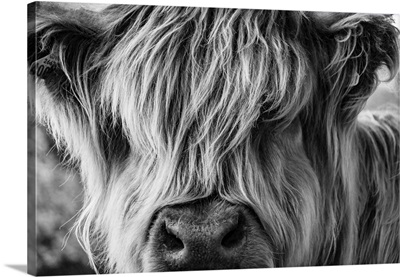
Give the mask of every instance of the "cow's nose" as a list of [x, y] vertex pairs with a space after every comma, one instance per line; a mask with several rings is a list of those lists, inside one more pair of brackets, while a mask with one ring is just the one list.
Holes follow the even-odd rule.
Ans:
[[168, 217], [165, 221], [165, 227], [161, 229], [161, 230], [165, 245], [165, 249], [174, 255], [181, 254], [188, 259], [195, 258], [190, 256], [197, 252], [202, 251], [204, 255], [211, 256], [216, 255], [229, 257], [233, 250], [243, 245], [245, 236], [244, 235], [245, 231], [243, 225], [240, 224], [239, 219], [239, 215], [235, 215], [233, 218], [223, 219], [220, 221], [197, 223], [189, 222], [181, 219], [175, 220]]
[[209, 214], [186, 213], [186, 211], [181, 209], [167, 208], [158, 218], [154, 224], [158, 225], [153, 228], [153, 237], [154, 235], [153, 245], [157, 244], [155, 251], [162, 254], [162, 259], [168, 266], [169, 270], [200, 270], [209, 269], [238, 268], [243, 256], [243, 250], [246, 246], [247, 233], [246, 220], [246, 215], [242, 211], [240, 207]]

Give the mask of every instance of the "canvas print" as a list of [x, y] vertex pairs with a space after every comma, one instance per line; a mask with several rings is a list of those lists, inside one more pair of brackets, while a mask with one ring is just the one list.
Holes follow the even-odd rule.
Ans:
[[394, 263], [399, 263], [400, 243], [400, 161], [399, 144], [400, 136], [399, 17], [395, 15], [350, 13], [133, 5], [36, 2], [28, 5], [28, 143], [29, 147], [28, 214], [28, 272], [37, 275], [149, 272]]

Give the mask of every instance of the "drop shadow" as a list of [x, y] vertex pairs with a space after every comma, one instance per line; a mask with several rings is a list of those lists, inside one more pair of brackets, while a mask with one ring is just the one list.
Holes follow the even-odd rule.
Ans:
[[15, 270], [19, 271], [23, 273], [27, 273], [27, 265], [25, 264], [7, 264], [9, 265], [4, 265]]

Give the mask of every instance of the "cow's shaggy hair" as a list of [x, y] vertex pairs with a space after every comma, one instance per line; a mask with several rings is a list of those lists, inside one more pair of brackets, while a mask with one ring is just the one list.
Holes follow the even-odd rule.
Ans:
[[240, 267], [268, 267], [399, 262], [400, 243], [399, 216], [399, 110], [372, 113], [360, 112], [379, 82], [376, 72], [381, 66], [387, 66], [390, 80], [397, 73], [399, 60], [398, 31], [392, 24], [390, 16], [365, 14], [332, 14], [303, 12], [122, 5], [109, 7], [102, 11], [68, 10], [52, 5], [36, 5], [36, 19], [31, 22], [29, 40], [29, 66], [49, 54], [59, 63], [48, 75], [37, 78], [36, 113], [39, 122], [46, 125], [60, 147], [66, 151], [79, 168], [84, 181], [85, 201], [76, 224], [78, 235], [93, 264], [102, 267], [108, 272], [125, 272], [166, 270], [154, 260], [149, 244], [149, 229], [157, 214], [163, 207], [205, 199], [248, 207], [260, 223], [261, 235], [252, 241], [254, 247], [247, 249]]

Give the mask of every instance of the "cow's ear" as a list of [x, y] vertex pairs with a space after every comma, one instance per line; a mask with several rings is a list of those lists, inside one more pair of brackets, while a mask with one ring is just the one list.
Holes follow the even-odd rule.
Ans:
[[73, 87], [84, 83], [85, 74], [92, 65], [93, 61], [92, 57], [100, 43], [100, 36], [101, 30], [98, 18], [97, 13], [84, 9], [74, 5], [63, 5], [51, 3], [40, 2], [36, 2], [29, 5], [28, 10], [28, 65], [30, 74], [35, 76], [39, 79], [45, 80], [46, 87], [53, 93], [63, 97], [68, 100], [76, 89]]
[[45, 125], [55, 139], [57, 144], [64, 146], [66, 151], [74, 158], [79, 159], [83, 156], [90, 159], [91, 154], [83, 153], [87, 149], [92, 149], [99, 144], [93, 131], [96, 126], [95, 93], [96, 75], [100, 74], [96, 66], [96, 55], [101, 47], [101, 28], [97, 13], [68, 4], [58, 5], [40, 2], [34, 2], [28, 8], [28, 68], [32, 80], [31, 99], [35, 108], [35, 116], [39, 123]]
[[364, 106], [366, 101], [375, 89], [380, 80], [377, 71], [381, 68], [386, 68], [388, 73], [385, 77], [388, 81], [395, 76], [398, 70], [399, 62], [399, 44], [398, 46], [399, 33], [390, 15], [366, 14], [331, 13], [311, 13], [311, 17], [315, 22], [319, 29], [320, 36], [325, 46], [326, 56], [323, 67], [324, 75], [324, 81], [328, 90], [329, 104], [330, 107], [337, 106], [337, 115], [347, 122], [353, 121]]

